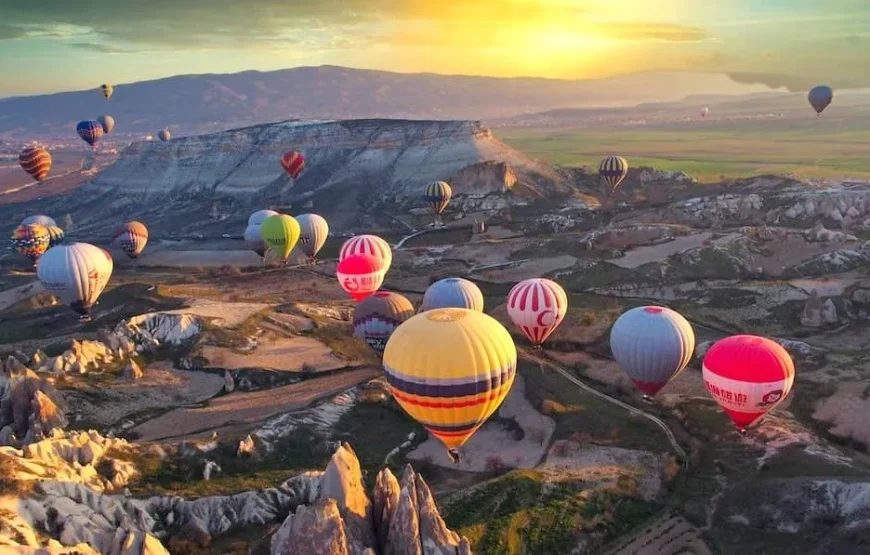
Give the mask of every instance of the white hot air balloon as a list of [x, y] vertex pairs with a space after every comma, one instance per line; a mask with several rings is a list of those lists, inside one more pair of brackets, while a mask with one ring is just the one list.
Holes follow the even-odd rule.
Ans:
[[275, 215], [279, 215], [279, 213], [273, 210], [263, 209], [265, 210], [260, 210], [251, 214], [248, 220], [248, 226], [260, 225], [268, 218]]
[[301, 230], [299, 242], [300, 248], [309, 259], [313, 259], [326, 242], [329, 230], [327, 221], [322, 216], [315, 214], [302, 214], [295, 217], [300, 226]]
[[48, 250], [41, 258], [37, 270], [37, 276], [44, 288], [79, 313], [82, 321], [90, 321], [89, 312], [105, 288], [112, 274], [113, 268], [113, 260], [110, 254], [103, 249], [88, 243], [74, 243], [67, 245], [59, 245]]
[[560, 324], [566, 315], [568, 300], [564, 289], [558, 284], [548, 279], [540, 278], [536, 278], [523, 281], [514, 286], [509, 293], [507, 299], [507, 307], [508, 315], [514, 323], [536, 347], [540, 346]]

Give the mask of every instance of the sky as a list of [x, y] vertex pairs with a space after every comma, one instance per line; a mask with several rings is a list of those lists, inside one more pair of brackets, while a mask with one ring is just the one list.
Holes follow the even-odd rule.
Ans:
[[227, 73], [252, 69], [267, 70], [327, 64], [388, 71], [500, 76], [526, 76], [571, 79], [602, 78], [641, 71], [670, 70], [726, 73], [737, 81], [801, 90], [822, 82], [838, 88], [870, 87], [870, 3], [865, 0], [449, 0], [38, 0], [0, 0], [0, 96], [87, 89], [104, 82], [124, 83], [189, 73]]

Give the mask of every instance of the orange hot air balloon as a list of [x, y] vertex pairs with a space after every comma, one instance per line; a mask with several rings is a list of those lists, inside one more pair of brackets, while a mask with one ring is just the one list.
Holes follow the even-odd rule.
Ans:
[[367, 297], [379, 289], [383, 283], [385, 274], [378, 260], [372, 256], [360, 254], [346, 257], [337, 265], [336, 275], [340, 285], [352, 298], [358, 302]]
[[305, 167], [305, 158], [300, 152], [294, 151], [289, 151], [282, 156], [280, 162], [283, 168], [295, 181]]
[[772, 340], [752, 335], [736, 335], [718, 341], [707, 352], [703, 361], [703, 377], [707, 390], [741, 432], [761, 419], [787, 397], [793, 387], [795, 372], [793, 360], [784, 348]]
[[19, 154], [19, 162], [22, 168], [36, 180], [41, 181], [47, 177], [50, 171], [52, 164], [52, 159], [48, 151], [41, 147], [27, 147]]

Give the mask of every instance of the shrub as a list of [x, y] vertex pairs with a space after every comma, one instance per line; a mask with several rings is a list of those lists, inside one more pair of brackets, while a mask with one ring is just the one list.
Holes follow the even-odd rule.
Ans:
[[502, 458], [496, 455], [492, 455], [486, 458], [486, 469], [488, 472], [499, 473], [503, 473], [509, 470], [507, 466], [502, 459]]

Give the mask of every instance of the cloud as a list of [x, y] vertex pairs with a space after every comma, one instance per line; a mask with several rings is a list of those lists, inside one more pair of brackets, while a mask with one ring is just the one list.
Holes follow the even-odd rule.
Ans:
[[705, 30], [700, 28], [673, 24], [623, 23], [616, 23], [612, 24], [605, 24], [603, 27], [607, 35], [617, 40], [642, 41], [683, 42], [697, 42], [710, 39], [709, 33]]
[[20, 38], [26, 36], [26, 30], [22, 28], [12, 25], [0, 24], [0, 40], [6, 40]]
[[127, 54], [138, 53], [135, 51], [122, 49], [103, 44], [95, 43], [82, 43], [79, 42], [75, 43], [69, 43], [68, 46], [74, 48], [88, 50], [94, 52], [109, 54]]

